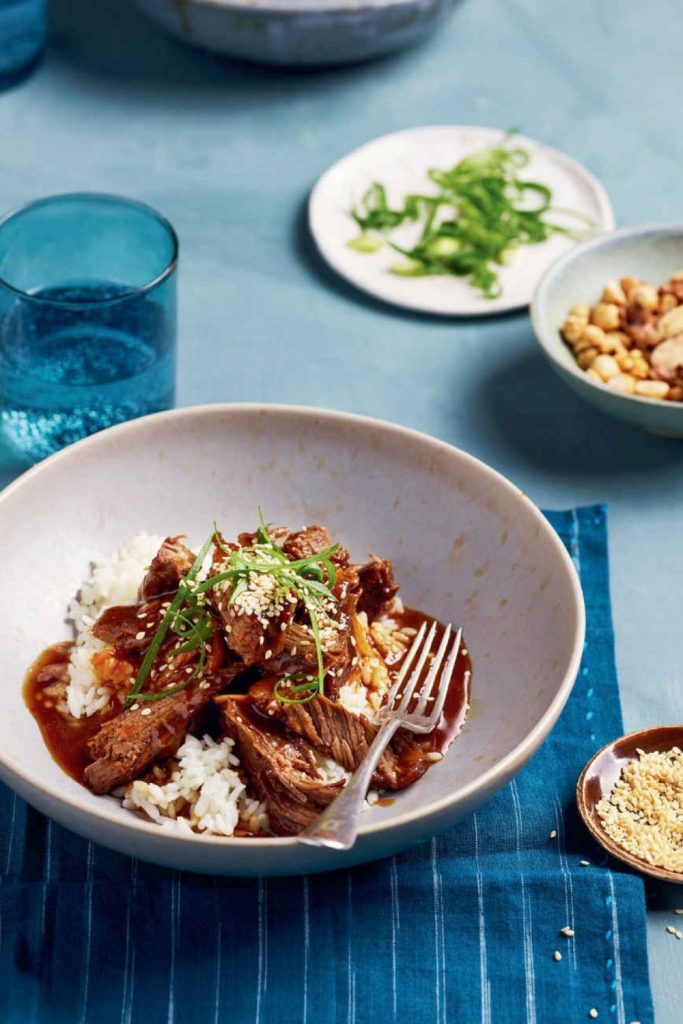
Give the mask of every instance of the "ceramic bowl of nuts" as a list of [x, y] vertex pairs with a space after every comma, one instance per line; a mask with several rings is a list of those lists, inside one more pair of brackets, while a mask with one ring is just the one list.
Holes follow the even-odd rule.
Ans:
[[602, 411], [656, 433], [683, 438], [683, 225], [666, 224], [624, 228], [577, 245], [550, 267], [538, 285], [531, 306], [531, 318], [538, 341], [554, 369], [573, 390]]

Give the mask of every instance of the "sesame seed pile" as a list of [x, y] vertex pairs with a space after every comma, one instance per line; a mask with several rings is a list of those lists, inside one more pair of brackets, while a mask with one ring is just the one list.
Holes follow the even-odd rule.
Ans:
[[623, 849], [651, 865], [683, 874], [683, 753], [677, 746], [668, 751], [647, 753], [638, 749], [636, 757], [627, 764], [609, 795], [602, 798], [596, 808], [607, 834]]

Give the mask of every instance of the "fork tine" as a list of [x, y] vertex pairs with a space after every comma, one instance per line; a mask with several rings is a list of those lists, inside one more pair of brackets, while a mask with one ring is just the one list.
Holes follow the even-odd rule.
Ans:
[[416, 667], [405, 685], [403, 695], [398, 709], [398, 713], [404, 713], [406, 712], [427, 658], [430, 652], [436, 630], [436, 622], [433, 622], [429, 630]]
[[430, 714], [427, 723], [430, 730], [436, 727], [441, 716], [448, 692], [455, 665], [460, 649], [462, 637], [462, 629], [459, 627], [451, 651], [439, 681], [438, 695], [433, 709]]
[[399, 690], [412, 663], [419, 649], [427, 627], [425, 622], [423, 622], [409, 650], [404, 659], [395, 681], [388, 693], [385, 703], [386, 708], [391, 708], [394, 699]]
[[432, 688], [434, 681], [442, 663], [451, 633], [451, 627], [449, 624], [444, 632], [437, 652], [432, 663], [427, 677], [421, 689], [418, 701], [412, 713], [420, 716], [424, 713]]

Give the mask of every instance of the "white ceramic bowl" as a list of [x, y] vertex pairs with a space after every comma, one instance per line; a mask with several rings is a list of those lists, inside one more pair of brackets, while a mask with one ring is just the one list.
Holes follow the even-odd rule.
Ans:
[[[550, 731], [568, 697], [578, 668], [584, 637], [584, 607], [576, 573], [561, 542], [537, 508], [508, 480], [465, 453], [414, 431], [355, 416], [293, 407], [226, 405], [177, 410], [120, 425], [76, 444], [29, 471], [0, 495], [0, 556], [5, 582], [0, 628], [3, 669], [0, 685], [0, 777], [38, 809], [83, 836], [144, 859], [183, 869], [226, 875], [272, 875], [327, 870], [384, 856], [425, 839], [480, 807], [522, 767]], [[296, 525], [321, 521], [360, 559], [370, 550], [392, 558], [405, 602], [463, 626], [474, 666], [473, 705], [470, 721], [443, 761], [388, 806], [366, 811], [356, 847], [348, 853], [318, 850], [286, 838], [256, 840], [176, 835], [125, 811], [114, 798], [94, 796], [62, 772], [52, 760], [21, 697], [22, 677], [41, 647], [70, 635], [63, 621], [67, 602], [80, 583], [93, 556], [105, 555], [136, 532], [187, 533], [194, 544], [204, 539], [215, 517], [229, 536], [252, 523], [259, 503], [269, 520]]]
[[184, 41], [233, 58], [278, 65], [332, 65], [359, 61], [390, 53], [417, 43], [437, 28], [451, 11], [456, 0], [135, 0], [136, 4], [154, 21]]
[[542, 278], [533, 296], [530, 313], [536, 337], [553, 368], [571, 389], [603, 412], [653, 433], [683, 438], [683, 403], [646, 398], [615, 391], [586, 374], [578, 365], [571, 351], [560, 336], [560, 329], [570, 308], [578, 302], [596, 303], [606, 282], [624, 276], [637, 276], [657, 286], [683, 267], [683, 224], [657, 224], [626, 227], [597, 237], [574, 247], [556, 261]]

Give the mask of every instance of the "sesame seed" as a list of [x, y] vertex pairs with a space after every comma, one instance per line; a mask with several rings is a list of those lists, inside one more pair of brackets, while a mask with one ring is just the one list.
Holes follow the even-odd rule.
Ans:
[[139, 641], [145, 638], [145, 634], [146, 635], [144, 631], [139, 631], [135, 636], [135, 641]]
[[581, 866], [590, 866], [590, 862], [587, 860], [581, 860], [580, 863]]
[[273, 655], [273, 651], [269, 649], [269, 650], [266, 651], [264, 656], [264, 660], [269, 660]]
[[593, 1008], [591, 1008], [588, 1013], [588, 1016], [593, 1019], [597, 1018], [598, 1017], [598, 1013], [597, 1009]]
[[141, 712], [142, 717], [143, 716], [147, 716], [151, 715], [151, 709], [149, 708], [143, 708]]
[[443, 754], [438, 751], [431, 751], [426, 754], [426, 760], [430, 762], [437, 762], [443, 759]]
[[153, 621], [149, 621], [145, 623], [146, 628], [151, 628], [154, 626], [154, 622]]
[[575, 934], [574, 930], [569, 926], [565, 926], [560, 929], [560, 934], [566, 937], [573, 937]]
[[672, 935], [679, 940], [683, 939], [683, 933], [677, 929], [672, 926], [668, 925], [665, 930], [668, 933]]
[[142, 619], [146, 618], [147, 614], [146, 610], [141, 612], [137, 613], [136, 618], [141, 620]]
[[553, 840], [557, 838], [557, 831], [554, 829], [550, 831], [549, 836], [549, 840]]
[[286, 622], [282, 622], [280, 625], [280, 630], [283, 632], [285, 632], [287, 628], [287, 624]]
[[553, 956], [554, 960], [558, 962], [562, 960], [562, 955], [560, 951], [556, 950], [555, 950], [553, 954]]
[[131, 711], [135, 711], [139, 710], [140, 706], [140, 704], [136, 702], [131, 706], [129, 710]]
[[264, 645], [265, 643], [265, 638], [262, 634], [259, 638], [259, 645]]
[[674, 910], [674, 914], [679, 915], [683, 915], [683, 908], [675, 908]]
[[297, 652], [297, 647], [295, 646], [293, 646], [290, 652], [291, 656], [295, 656]]
[[191, 666], [187, 666], [184, 670], [185, 674], [191, 674], [193, 671], [193, 667]]
[[352, 666], [356, 666], [359, 664], [359, 660], [357, 656], [352, 659], [351, 664]]
[[199, 683], [198, 688], [202, 690], [206, 690], [210, 687], [210, 683], [208, 681], [204, 680]]

